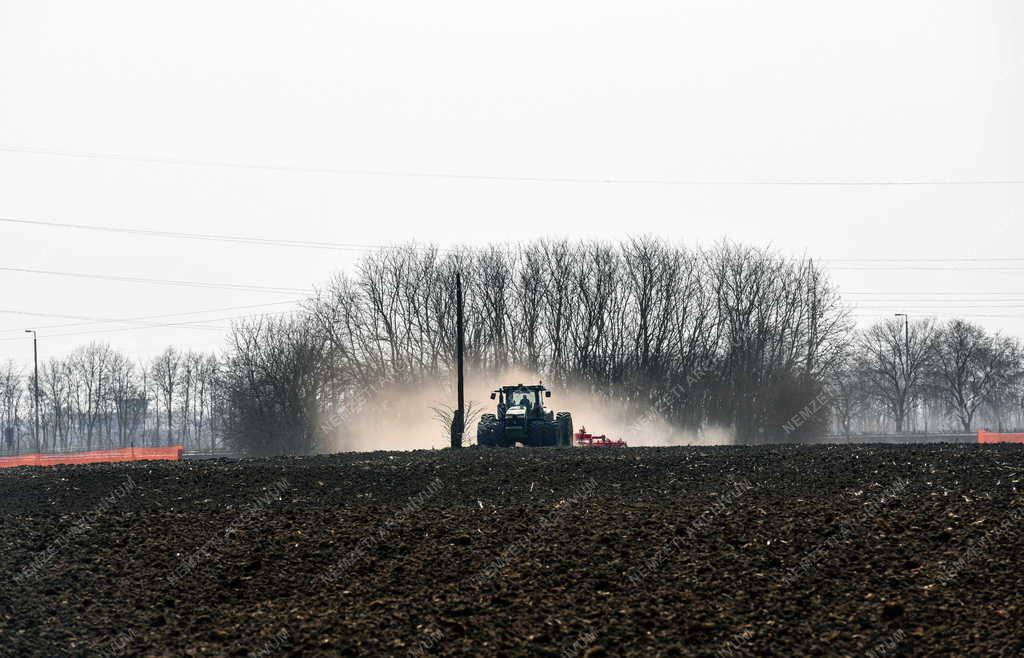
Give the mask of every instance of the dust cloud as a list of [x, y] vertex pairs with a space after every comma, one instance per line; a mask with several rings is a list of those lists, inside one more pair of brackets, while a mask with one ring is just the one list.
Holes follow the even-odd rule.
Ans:
[[567, 410], [572, 412], [574, 424], [577, 431], [582, 427], [592, 434], [605, 435], [613, 439], [624, 439], [629, 446], [727, 445], [734, 443], [732, 432], [726, 428], [708, 427], [699, 432], [674, 426], [654, 409], [642, 409], [602, 395], [571, 387], [563, 391], [554, 391], [549, 401], [557, 411]]
[[[435, 410], [455, 406], [455, 382], [439, 380], [414, 384], [389, 384], [367, 393], [359, 411], [340, 415], [329, 427], [328, 451], [352, 451], [438, 449], [449, 446], [448, 427], [438, 419]], [[553, 411], [571, 411], [576, 431], [584, 426], [588, 432], [624, 440], [631, 446], [719, 445], [734, 443], [732, 432], [727, 428], [709, 427], [698, 433], [673, 426], [654, 410], [644, 409], [571, 385], [567, 387], [551, 386], [552, 397], [545, 400], [545, 405]], [[476, 424], [480, 413], [495, 413], [496, 402], [489, 399], [491, 391], [505, 384], [535, 384], [543, 380], [536, 373], [520, 370], [508, 370], [498, 373], [468, 371], [466, 376], [465, 399], [471, 415], [467, 418], [466, 444], [475, 443]]]

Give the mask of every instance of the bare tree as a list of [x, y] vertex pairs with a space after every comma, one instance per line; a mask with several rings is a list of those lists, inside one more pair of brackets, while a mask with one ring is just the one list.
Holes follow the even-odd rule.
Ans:
[[51, 431], [51, 450], [68, 449], [73, 419], [72, 395], [73, 377], [67, 363], [57, 359], [52, 359], [42, 365], [40, 376], [41, 391], [48, 403], [48, 421]]
[[855, 422], [869, 412], [870, 407], [871, 389], [867, 383], [865, 375], [851, 359], [838, 368], [829, 381], [829, 392], [836, 421], [843, 435], [849, 440]]
[[[450, 439], [451, 428], [455, 412], [455, 406], [444, 402], [438, 402], [435, 406], [431, 406], [431, 410], [434, 418], [438, 423], [441, 430], [441, 436], [446, 442]], [[464, 423], [466, 428], [470, 428], [477, 423], [484, 408], [480, 403], [471, 400], [466, 402]], [[471, 445], [468, 441], [465, 445]], [[466, 439], [469, 435], [468, 431]]]
[[107, 386], [110, 379], [109, 369], [113, 354], [108, 344], [92, 343], [74, 351], [69, 360], [76, 387], [80, 431], [85, 437], [85, 450], [92, 450], [94, 437], [102, 419], [108, 394]]
[[255, 455], [302, 454], [316, 452], [322, 438], [318, 431], [317, 421], [324, 390], [324, 365], [325, 343], [314, 322], [303, 315], [289, 318], [267, 319], [234, 324], [231, 331], [232, 353], [225, 365], [227, 372], [225, 393], [229, 423], [225, 430], [225, 439], [237, 449]]
[[951, 320], [936, 331], [933, 347], [933, 375], [938, 396], [949, 410], [955, 415], [964, 431], [972, 431], [976, 413], [983, 403], [991, 400], [991, 394], [1001, 379], [1011, 368], [1012, 344], [998, 336], [990, 336], [978, 325], [962, 320]]
[[168, 442], [173, 442], [173, 411], [176, 391], [179, 384], [180, 374], [181, 355], [175, 348], [169, 347], [153, 361], [151, 368], [152, 377], [163, 401], [167, 424], [166, 438]]
[[1006, 427], [1011, 426], [1018, 428], [1024, 427], [1024, 349], [1019, 340], [996, 337], [994, 349], [1001, 355], [1003, 365], [996, 375], [987, 396], [986, 405], [991, 412], [991, 417], [995, 420], [998, 431], [1004, 431]]
[[117, 422], [118, 434], [118, 445], [124, 447], [134, 442], [141, 425], [147, 409], [146, 396], [135, 365], [130, 359], [116, 352], [111, 364], [111, 393]]
[[23, 402], [24, 390], [22, 383], [23, 372], [12, 360], [8, 359], [0, 368], [0, 448], [15, 453], [20, 451], [21, 433], [20, 410]]
[[874, 394], [890, 412], [895, 423], [896, 432], [903, 432], [912, 400], [923, 392], [927, 372], [931, 362], [935, 329], [934, 321], [927, 319], [919, 320], [909, 324], [909, 329], [901, 320], [889, 319], [872, 326], [861, 334], [859, 341], [859, 367], [870, 384]]

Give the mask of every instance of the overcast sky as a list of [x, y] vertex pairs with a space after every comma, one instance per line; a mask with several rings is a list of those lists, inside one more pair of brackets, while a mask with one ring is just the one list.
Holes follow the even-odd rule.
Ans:
[[[727, 238], [822, 259], [939, 259], [912, 263], [832, 261], [834, 279], [857, 305], [861, 323], [907, 309], [912, 315], [969, 316], [989, 327], [1024, 336], [1024, 185], [1000, 183], [1024, 178], [1024, 3], [1014, 0], [603, 2], [327, 2], [172, 2], [0, 0], [0, 217], [70, 224], [349, 243], [518, 241], [540, 235], [615, 239], [642, 232], [696, 245]], [[64, 354], [77, 344], [100, 339], [133, 354], [149, 356], [166, 346], [221, 348], [228, 317], [280, 309], [358, 258], [358, 253], [143, 237], [0, 221], [0, 358], [31, 359], [24, 327], [40, 327], [41, 357]], [[9, 268], [272, 287], [280, 292], [176, 287], [29, 273]], [[115, 318], [161, 316], [151, 322], [201, 322], [204, 328], [88, 324], [66, 316]], [[987, 184], [809, 185], [805, 183], [972, 182]]]

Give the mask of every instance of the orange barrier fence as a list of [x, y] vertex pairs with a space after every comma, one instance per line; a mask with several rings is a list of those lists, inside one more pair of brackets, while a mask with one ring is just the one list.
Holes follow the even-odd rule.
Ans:
[[181, 461], [183, 449], [182, 444], [164, 447], [134, 448], [126, 448], [63, 454], [31, 454], [0, 458], [0, 468], [6, 468], [20, 466], [48, 466], [62, 464], [76, 464], [121, 462], [155, 460], [162, 460]]
[[984, 431], [978, 431], [978, 444], [1009, 443], [1024, 443], [1024, 433], [1000, 433]]

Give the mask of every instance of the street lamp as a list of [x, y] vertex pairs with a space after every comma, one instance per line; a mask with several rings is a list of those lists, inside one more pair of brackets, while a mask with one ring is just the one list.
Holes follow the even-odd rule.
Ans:
[[34, 400], [35, 422], [34, 429], [35, 451], [40, 453], [39, 422], [39, 393], [38, 370], [38, 342], [36, 330], [26, 328], [25, 333], [33, 333], [34, 370]]

